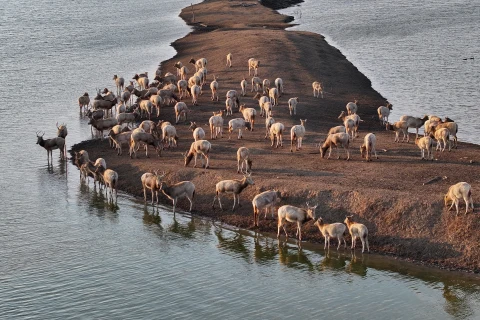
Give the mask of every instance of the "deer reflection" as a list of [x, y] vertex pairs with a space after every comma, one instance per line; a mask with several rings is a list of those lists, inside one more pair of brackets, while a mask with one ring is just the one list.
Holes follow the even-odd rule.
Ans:
[[178, 234], [185, 238], [193, 238], [196, 230], [194, 221], [193, 216], [190, 216], [190, 220], [187, 224], [186, 226], [179, 223], [174, 214], [173, 219], [173, 223], [168, 227], [168, 231]]
[[[89, 194], [91, 194], [90, 203], [89, 203], [91, 207], [99, 208], [103, 208], [105, 203], [106, 197], [105, 199], [104, 193], [95, 189]], [[88, 184], [87, 183], [87, 188], [89, 188]]]
[[304, 269], [306, 266], [311, 272], [314, 268], [314, 265], [312, 263], [304, 253], [300, 245], [297, 246], [297, 249], [289, 248], [286, 241], [282, 243], [279, 239], [278, 242], [278, 254], [279, 262], [287, 267], [291, 267], [300, 269]]
[[[65, 159], [60, 159], [58, 165], [58, 169], [60, 174], [63, 175], [65, 174], [66, 176], [67, 171], [68, 161]], [[53, 172], [53, 165], [51, 168], [52, 171], [50, 172]]]
[[443, 296], [445, 300], [444, 310], [449, 314], [456, 318], [466, 319], [473, 316], [474, 312], [472, 308], [468, 302], [467, 296], [467, 292], [446, 283], [444, 283], [443, 290]]
[[228, 232], [233, 233], [233, 237], [229, 238], [224, 236], [224, 232], [222, 228], [216, 228], [218, 229], [214, 232], [217, 237], [218, 241], [218, 248], [223, 250], [232, 252], [239, 255], [243, 258], [248, 262], [250, 262], [250, 255], [246, 245], [246, 237], [242, 234], [231, 231]]
[[277, 254], [277, 249], [274, 244], [274, 240], [271, 238], [267, 237], [263, 237], [264, 242], [263, 246], [260, 242], [260, 236], [256, 231], [254, 238], [254, 253], [253, 251], [254, 258], [256, 262], [264, 262], [272, 260], [274, 260]]
[[319, 269], [322, 270], [344, 270], [346, 265], [346, 258], [344, 254], [339, 252], [335, 249], [331, 251], [329, 250], [325, 250], [325, 255], [321, 262], [319, 264]]
[[355, 252], [356, 251], [352, 251], [351, 259], [349, 264], [347, 265], [346, 270], [347, 272], [356, 274], [364, 278], [367, 274], [367, 269], [368, 256], [361, 254], [358, 258], [357, 256]]
[[[159, 211], [158, 206], [151, 206], [153, 207], [147, 206], [149, 205], [145, 203], [143, 210], [144, 213], [143, 218], [144, 223], [151, 224], [159, 224], [161, 223], [161, 219], [159, 215]], [[152, 208], [151, 210], [150, 212], [150, 208]]]

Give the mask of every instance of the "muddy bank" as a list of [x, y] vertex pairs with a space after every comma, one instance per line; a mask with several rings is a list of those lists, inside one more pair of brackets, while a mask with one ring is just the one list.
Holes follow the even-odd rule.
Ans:
[[304, 2], [303, 0], [278, 0], [280, 1], [274, 0], [261, 0], [260, 2], [263, 6], [276, 10], [284, 9], [295, 5]]
[[[106, 159], [108, 166], [119, 173], [121, 190], [143, 198], [140, 177], [146, 170], [157, 169], [168, 172], [167, 181], [171, 183], [190, 179], [197, 187], [193, 214], [211, 217], [242, 228], [250, 228], [254, 222], [250, 200], [258, 193], [276, 187], [282, 192], [282, 204], [304, 205], [307, 200], [318, 204], [317, 214], [327, 222], [342, 222], [347, 214], [352, 214], [368, 227], [371, 251], [447, 268], [480, 271], [479, 224], [477, 214], [458, 215], [443, 208], [443, 195], [451, 184], [461, 181], [469, 181], [474, 191], [479, 190], [478, 175], [480, 171], [478, 163], [479, 146], [460, 143], [458, 148], [449, 152], [436, 152], [434, 161], [421, 161], [419, 149], [412, 143], [394, 143], [394, 134], [379, 126], [376, 114], [378, 106], [386, 104], [385, 99], [371, 87], [370, 81], [362, 74], [336, 49], [328, 45], [321, 35], [305, 32], [286, 32], [288, 18], [254, 1], [209, 1], [193, 6], [195, 21], [190, 7], [184, 9], [180, 16], [189, 24], [200, 26], [197, 30], [172, 44], [178, 53], [174, 58], [161, 62], [162, 72], [175, 72], [174, 63], [181, 60], [186, 65], [191, 57], [208, 59], [208, 79], [197, 106], [192, 106], [190, 100], [185, 100], [191, 109], [188, 118], [203, 127], [212, 145], [210, 169], [185, 167], [182, 154], [188, 149], [193, 139], [188, 127], [189, 122], [182, 122], [175, 126], [180, 140], [177, 148], [163, 151], [162, 156], [147, 158], [139, 151], [137, 159], [129, 159], [127, 152], [118, 157], [114, 150], [108, 148], [108, 141], [93, 140], [74, 145], [73, 150], [87, 149], [92, 159], [102, 157]], [[235, 132], [229, 140], [225, 129], [223, 139], [210, 140], [208, 120], [213, 111], [224, 109], [225, 92], [233, 88], [240, 92], [240, 82], [244, 77], [249, 80], [247, 60], [252, 57], [260, 59], [259, 78], [268, 78], [272, 83], [278, 76], [285, 82], [285, 90], [273, 112], [274, 119], [285, 124], [284, 148], [270, 148], [270, 140], [265, 140], [264, 118], [257, 116], [254, 132], [244, 132], [243, 139], [237, 140]], [[321, 159], [318, 147], [330, 127], [342, 124], [338, 117], [348, 101], [358, 100], [359, 114], [364, 121], [360, 126], [360, 136], [351, 143], [351, 161]], [[236, 173], [236, 150], [242, 146], [248, 147], [252, 154], [255, 185], [247, 187], [241, 194], [241, 206], [233, 213], [229, 210], [233, 203], [231, 195], [223, 197], [222, 202], [227, 210], [211, 209], [216, 183], [224, 179], [240, 179], [241, 175]], [[376, 133], [379, 159], [369, 163], [362, 161], [359, 151], [363, 136], [368, 132]], [[305, 140], [301, 151], [290, 152], [290, 127], [307, 118]], [[317, 229], [310, 221], [303, 226], [305, 241], [324, 242]], [[211, 102], [208, 86], [214, 75], [218, 78], [220, 102]], [[277, 232], [276, 220], [261, 216], [260, 232]], [[326, 87], [325, 99], [312, 97], [312, 81], [322, 81]], [[240, 102], [259, 110], [249, 83], [246, 96], [240, 98]], [[289, 116], [287, 102], [290, 97], [300, 97], [296, 116]], [[160, 119], [174, 122], [173, 105], [161, 109]], [[233, 68], [225, 68], [226, 56], [229, 52], [233, 54]], [[188, 210], [188, 200], [180, 200], [180, 208]], [[162, 195], [161, 202], [171, 206], [171, 202]], [[290, 236], [294, 236], [294, 225], [289, 225]], [[237, 110], [232, 118], [242, 117]], [[225, 118], [225, 128], [232, 117]], [[188, 64], [192, 75], [194, 67]], [[433, 183], [423, 184], [433, 179]]]

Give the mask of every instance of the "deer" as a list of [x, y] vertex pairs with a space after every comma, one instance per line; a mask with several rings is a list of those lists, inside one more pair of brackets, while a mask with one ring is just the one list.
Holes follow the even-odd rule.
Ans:
[[61, 137], [57, 137], [49, 139], [43, 139], [44, 133], [41, 136], [39, 131], [36, 133], [37, 137], [37, 143], [47, 151], [47, 160], [49, 164], [51, 158], [53, 163], [53, 150], [58, 149], [60, 150], [60, 156], [62, 160], [66, 159], [66, 150], [65, 139]]
[[215, 200], [219, 199], [218, 200], [219, 205], [221, 210], [223, 210], [221, 202], [220, 195], [224, 193], [233, 193], [234, 201], [232, 209], [234, 211], [237, 202], [239, 207], [240, 205], [241, 207], [239, 195], [244, 189], [250, 185], [254, 185], [255, 184], [250, 174], [245, 174], [242, 180], [235, 179], [233, 180], [222, 180], [216, 184], [216, 194], [213, 200], [212, 209], [214, 209], [215, 204]]

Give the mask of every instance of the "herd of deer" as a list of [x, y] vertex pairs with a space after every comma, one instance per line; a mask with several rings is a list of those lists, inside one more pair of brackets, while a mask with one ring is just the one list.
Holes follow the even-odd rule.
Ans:
[[[81, 112], [89, 115], [91, 125], [98, 130], [103, 138], [103, 130], [110, 130], [109, 139], [121, 155], [123, 143], [129, 144], [130, 157], [135, 155], [140, 146], [144, 145], [148, 158], [148, 145], [153, 145], [160, 157], [163, 148], [176, 146], [177, 136], [175, 128], [170, 122], [162, 121], [157, 124], [150, 120], [153, 108], [157, 108], [157, 118], [160, 113], [160, 106], [175, 101], [175, 124], [182, 118], [186, 121], [189, 109], [174, 93], [177, 88], [175, 84], [176, 76], [170, 73], [162, 77], [158, 68], [154, 83], [149, 84], [148, 73], [137, 74], [132, 78], [137, 82], [137, 86], [131, 81], [129, 86], [125, 86], [124, 79], [115, 75], [113, 79], [117, 88], [117, 97], [108, 89], [103, 90], [103, 96], [99, 89], [90, 110], [90, 97], [87, 92], [78, 99]], [[321, 218], [314, 215], [317, 205], [311, 206], [307, 203], [306, 209], [284, 204], [278, 210], [278, 238], [282, 227], [288, 238], [285, 226], [287, 221], [297, 224], [297, 237], [301, 241], [301, 225], [307, 221], [314, 220], [325, 239], [326, 248], [331, 238], [337, 238], [340, 246], [346, 226], [341, 223], [325, 224]], [[147, 191], [151, 191], [151, 203], [159, 203], [159, 190], [172, 201], [174, 214], [179, 199], [186, 198], [190, 201], [189, 212], [193, 207], [196, 186], [189, 180], [170, 185], [164, 180], [166, 172], [150, 171], [140, 177], [146, 203]], [[217, 202], [223, 211], [221, 196], [225, 194], [233, 194], [233, 212], [240, 203], [240, 193], [250, 185], [255, 185], [251, 173], [252, 161], [248, 147], [239, 147], [237, 154], [237, 173], [243, 172], [243, 179], [222, 180], [216, 184], [212, 210]], [[110, 200], [116, 202], [119, 177], [115, 170], [107, 169], [105, 159], [99, 158], [94, 162], [89, 160], [87, 151], [83, 150], [75, 154], [75, 164], [79, 167], [81, 181], [92, 177], [100, 187], [105, 186], [106, 195], [110, 189]], [[262, 113], [266, 118], [266, 137], [270, 134], [272, 146], [282, 146], [283, 124], [277, 122], [271, 117], [272, 106], [278, 104], [277, 99], [283, 91], [283, 82], [279, 77], [274, 84], [281, 83], [281, 89], [274, 88], [273, 93], [268, 97], [257, 94]], [[226, 115], [236, 106], [245, 118], [232, 119], [229, 123], [229, 133], [238, 130], [238, 139], [242, 138], [242, 129], [253, 130], [256, 112], [254, 108], [247, 108], [239, 105], [238, 95], [234, 89], [226, 93]], [[209, 153], [211, 149], [211, 143], [205, 139], [205, 132], [191, 121], [194, 141], [184, 156], [186, 167], [194, 157], [194, 167], [197, 167], [197, 157], [201, 155], [202, 167], [209, 168]], [[280, 192], [276, 190], [268, 190], [255, 196], [252, 201], [254, 216], [254, 226], [258, 227], [259, 214], [264, 210], [266, 219], [268, 211], [273, 211], [280, 198]], [[52, 150], [59, 149], [62, 160], [66, 158], [66, 149], [65, 138], [67, 134], [66, 124], [57, 125], [57, 137], [45, 140], [42, 133], [37, 132], [37, 143], [46, 149], [48, 162], [52, 159]], [[203, 58], [197, 60], [191, 59], [190, 63], [194, 64], [197, 72], [187, 83], [187, 88], [191, 90], [192, 104], [197, 105], [196, 97], [205, 83], [207, 61]], [[352, 217], [347, 217], [344, 221], [352, 237], [352, 250], [358, 237], [362, 242], [362, 253], [366, 244], [368, 252], [368, 231], [365, 225], [354, 222]], [[306, 119], [291, 128], [291, 151], [300, 149], [305, 132]], [[223, 111], [212, 116], [209, 120], [212, 140], [223, 134]], [[342, 114], [342, 120], [352, 122], [351, 133], [346, 129], [343, 134], [350, 140], [349, 135], [356, 136], [358, 123], [350, 119], [357, 112], [349, 109], [347, 104], [348, 115]], [[175, 64], [182, 79], [177, 84], [181, 98], [182, 94], [181, 87], [189, 70], [179, 62]], [[124, 131], [123, 123], [134, 123], [143, 116], [147, 115], [149, 119], [141, 123], [137, 129]], [[253, 68], [256, 79], [260, 61], [249, 59], [249, 72]], [[327, 138], [320, 151], [323, 158], [326, 151], [334, 145], [338, 147], [339, 142], [332, 142], [329, 146]], [[315, 97], [324, 96], [320, 83], [314, 82], [313, 87]], [[212, 88], [212, 100], [218, 100], [218, 84], [215, 77]], [[289, 100], [290, 115], [295, 114], [298, 97]], [[118, 104], [116, 117], [104, 118]], [[255, 85], [265, 88], [269, 84], [265, 80], [261, 83], [252, 83], [252, 91]], [[368, 146], [373, 143], [367, 142], [364, 147], [368, 161], [370, 150]], [[232, 54], [227, 55], [227, 65], [231, 64]], [[138, 98], [134, 106], [131, 99], [135, 94]], [[125, 106], [130, 100], [130, 107]]]

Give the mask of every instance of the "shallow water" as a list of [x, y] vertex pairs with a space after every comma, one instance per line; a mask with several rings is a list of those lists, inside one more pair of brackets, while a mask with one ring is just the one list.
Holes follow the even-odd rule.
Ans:
[[[290, 30], [310, 31], [324, 35], [329, 43], [336, 47], [363, 73], [372, 81], [372, 86], [394, 106], [389, 121], [396, 121], [404, 114], [421, 117], [425, 114], [434, 114], [443, 117], [447, 116], [459, 123], [459, 140], [478, 144], [476, 137], [480, 132], [480, 125], [471, 119], [478, 119], [480, 92], [479, 88], [480, 78], [480, 55], [478, 19], [480, 15], [480, 7], [478, 1], [457, 0], [453, 1], [442, 1], [430, 0], [419, 2], [404, 0], [395, 1], [375, 0], [343, 0], [339, 1], [307, 0], [298, 6], [281, 10], [283, 14], [294, 15], [297, 25]], [[326, 82], [329, 92], [335, 92], [335, 88], [328, 87]]]
[[[0, 33], [1, 95], [5, 101], [0, 106], [2, 117], [0, 155], [3, 161], [0, 176], [2, 206], [0, 216], [0, 318], [10, 319], [25, 318], [54, 319], [77, 318], [87, 319], [110, 318], [232, 318], [318, 318], [323, 314], [344, 319], [351, 307], [358, 307], [358, 318], [475, 319], [480, 315], [479, 296], [480, 281], [467, 275], [420, 268], [383, 257], [330, 251], [329, 255], [317, 247], [304, 244], [302, 251], [294, 244], [285, 244], [269, 237], [229, 229], [207, 220], [180, 214], [174, 219], [167, 209], [155, 210], [121, 193], [117, 207], [108, 206], [103, 195], [79, 181], [78, 170], [58, 159], [58, 151], [54, 152], [53, 167], [47, 167], [44, 150], [36, 145], [35, 131], [43, 130], [47, 138], [55, 135], [57, 121], [69, 125], [68, 147], [89, 137], [89, 128], [79, 115], [76, 100], [83, 92], [105, 87], [113, 88], [112, 74], [128, 76], [140, 71], [153, 71], [159, 62], [175, 54], [169, 43], [190, 31], [176, 15], [191, 1], [154, 1], [140, 0], [134, 3], [123, 1], [90, 2], [10, 1], [1, 8]], [[143, 25], [133, 17], [142, 17], [149, 24]]]

